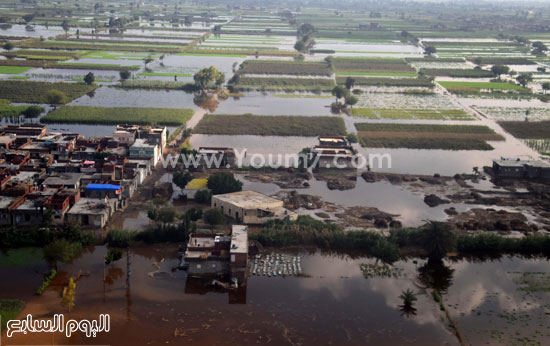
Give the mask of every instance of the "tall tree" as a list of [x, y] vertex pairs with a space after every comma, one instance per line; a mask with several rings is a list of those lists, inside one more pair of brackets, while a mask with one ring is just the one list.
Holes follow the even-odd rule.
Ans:
[[516, 77], [516, 79], [521, 86], [525, 87], [527, 86], [529, 82], [533, 81], [533, 77], [532, 73], [523, 73]]
[[87, 85], [91, 85], [93, 84], [95, 80], [95, 76], [93, 72], [90, 72], [86, 74], [83, 79], [84, 81]]
[[353, 78], [348, 76], [346, 79], [345, 84], [346, 89], [351, 90], [355, 85], [356, 80]]
[[343, 87], [339, 85], [338, 85], [334, 87], [332, 91], [332, 95], [335, 96], [337, 102], [340, 98], [347, 96], [347, 90]]
[[67, 308], [70, 312], [75, 305], [75, 298], [76, 284], [73, 278], [71, 277], [70, 277], [68, 285], [64, 295], [62, 299], [62, 305]]
[[69, 21], [66, 19], [64, 19], [61, 25], [61, 26], [65, 32], [66, 36], [67, 39], [68, 36], [68, 32], [70, 28]]
[[216, 173], [210, 176], [208, 179], [207, 187], [211, 190], [213, 195], [222, 194], [240, 191], [242, 190], [242, 182], [234, 178], [232, 174], [224, 172]]
[[437, 52], [437, 50], [435, 46], [426, 46], [424, 50], [424, 53], [427, 55], [431, 56]]
[[430, 259], [440, 260], [448, 255], [446, 254], [455, 250], [457, 241], [455, 232], [450, 227], [447, 223], [443, 222], [429, 221], [422, 227], [421, 241], [422, 240], [422, 248], [426, 251]]
[[193, 179], [193, 176], [187, 171], [178, 171], [173, 174], [172, 181], [174, 184], [182, 189], [184, 189], [187, 184]]

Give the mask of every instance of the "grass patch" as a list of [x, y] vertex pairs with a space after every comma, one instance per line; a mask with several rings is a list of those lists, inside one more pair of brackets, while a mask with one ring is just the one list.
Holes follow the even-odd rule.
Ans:
[[273, 74], [296, 75], [321, 75], [328, 76], [332, 75], [332, 71], [326, 62], [307, 62], [285, 61], [257, 60], [248, 60], [243, 62], [239, 73], [244, 74]]
[[0, 74], [19, 74], [30, 70], [34, 67], [13, 66], [0, 66]]
[[303, 136], [307, 137], [320, 136], [341, 136], [346, 134], [345, 124], [342, 119], [338, 117], [320, 116], [257, 116], [249, 114], [239, 115], [220, 115], [206, 114], [194, 130], [194, 133], [228, 135], [250, 135], [273, 136]]
[[454, 91], [463, 92], [473, 91], [476, 92], [482, 90], [496, 90], [519, 91], [528, 91], [528, 89], [516, 84], [504, 82], [472, 82], [450, 81], [443, 81], [438, 83], [449, 91], [456, 92]]
[[498, 123], [502, 128], [517, 138], [524, 139], [545, 139], [550, 138], [550, 121], [531, 122], [521, 121], [503, 121]]
[[129, 124], [152, 125], [156, 124], [161, 125], [177, 126], [183, 124], [193, 115], [194, 111], [190, 109], [164, 108], [141, 108], [119, 107], [101, 107], [79, 106], [63, 106], [50, 113], [41, 119], [41, 122], [48, 123], [69, 123], [92, 124], [120, 124], [125, 123]]
[[7, 250], [6, 252], [0, 253], [0, 267], [19, 267], [32, 266], [37, 265], [41, 263], [43, 258], [43, 252], [41, 248], [31, 247], [23, 247], [25, 248], [11, 249]]
[[91, 85], [72, 83], [68, 83], [56, 82], [54, 83], [46, 82], [24, 81], [8, 80], [0, 81], [0, 93], [1, 97], [12, 102], [25, 103], [39, 103], [46, 104], [47, 102], [46, 96], [49, 90], [55, 89], [64, 93], [70, 101], [96, 89], [97, 85]]
[[350, 110], [352, 115], [358, 117], [372, 119], [401, 119], [424, 120], [473, 120], [472, 116], [462, 110], [455, 110], [443, 109], [439, 110], [435, 109], [393, 109], [359, 108], [354, 108]]
[[42, 111], [43, 113], [44, 109], [42, 107], [36, 106], [27, 106], [23, 105], [19, 106], [15, 106], [11, 105], [9, 101], [0, 99], [0, 118], [9, 117], [15, 117], [19, 116], [23, 114], [30, 108], [36, 108]]
[[3, 330], [6, 326], [8, 321], [11, 320], [16, 319], [25, 307], [25, 302], [21, 300], [9, 299], [0, 299], [0, 308], [1, 326]]

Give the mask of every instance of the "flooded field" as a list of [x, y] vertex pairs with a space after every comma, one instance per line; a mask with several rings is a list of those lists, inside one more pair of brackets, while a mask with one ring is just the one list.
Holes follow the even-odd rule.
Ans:
[[[105, 282], [102, 259], [106, 252], [105, 247], [99, 246], [88, 250], [70, 264], [61, 266], [59, 275], [41, 298], [32, 294], [41, 281], [40, 272], [46, 270], [46, 265], [18, 268], [0, 266], [0, 274], [14, 278], [0, 288], [0, 295], [7, 298], [21, 298], [27, 300], [26, 313], [44, 317], [64, 311], [60, 304], [59, 292], [69, 276], [85, 273], [77, 282], [76, 306], [68, 316], [72, 318], [90, 318], [101, 313], [111, 313], [111, 333], [97, 335], [95, 343], [108, 343], [115, 337], [120, 345], [181, 343], [194, 344], [234, 344], [297, 343], [311, 346], [320, 343], [362, 345], [366, 343], [441, 345], [459, 345], [454, 332], [447, 327], [446, 317], [429, 293], [436, 286], [443, 292], [442, 300], [466, 341], [473, 344], [513, 343], [522, 337], [543, 344], [549, 341], [549, 326], [546, 322], [548, 291], [522, 291], [518, 276], [544, 271], [547, 262], [542, 259], [505, 258], [494, 261], [474, 261], [459, 259], [446, 262], [433, 279], [438, 283], [426, 286], [425, 260], [417, 259], [396, 262], [393, 267], [401, 269], [396, 277], [364, 277], [359, 265], [376, 263], [362, 254], [326, 254], [316, 251], [283, 251], [288, 256], [299, 256], [305, 277], [284, 277], [250, 276], [246, 285], [236, 290], [227, 291], [210, 286], [209, 282], [190, 278], [182, 271], [172, 269], [179, 264], [176, 246], [132, 247], [130, 258], [131, 274], [127, 285], [126, 257], [105, 269]], [[60, 335], [34, 334], [26, 337], [17, 336], [11, 342], [24, 345], [54, 342], [76, 344], [86, 342], [79, 334], [68, 340]], [[408, 288], [417, 293], [416, 314], [403, 315], [399, 295]], [[512, 323], [518, 317], [523, 323]], [[18, 276], [9, 275], [17, 270]], [[224, 333], [211, 333], [222, 329]]]

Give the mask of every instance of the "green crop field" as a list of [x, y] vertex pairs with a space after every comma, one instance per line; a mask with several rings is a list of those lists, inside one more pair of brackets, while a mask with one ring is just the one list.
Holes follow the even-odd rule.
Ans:
[[524, 139], [550, 139], [550, 121], [529, 122], [523, 121], [501, 121], [497, 123], [508, 132], [511, 133], [514, 137]]
[[19, 74], [30, 70], [34, 67], [13, 66], [0, 66], [0, 74]]
[[96, 89], [97, 85], [91, 85], [72, 83], [64, 83], [58, 82], [54, 83], [46, 82], [40, 82], [21, 80], [4, 80], [0, 82], [0, 93], [1, 97], [12, 102], [25, 103], [48, 103], [46, 97], [48, 92], [53, 89], [63, 92], [67, 97], [68, 101], [70, 101]]
[[257, 116], [249, 114], [239, 115], [220, 115], [206, 114], [193, 131], [195, 132], [205, 134], [234, 135], [286, 136], [301, 136], [305, 137], [324, 136], [340, 136], [346, 134], [345, 126], [343, 121], [340, 117], [320, 116]]
[[[353, 77], [356, 86], [384, 86], [407, 87], [422, 87], [433, 88], [434, 84], [427, 78], [390, 78], [374, 77], [370, 78], [364, 77]], [[336, 77], [336, 82], [339, 84], [344, 84], [347, 78], [348, 77]]]
[[519, 85], [514, 84], [505, 82], [472, 82], [450, 81], [443, 81], [438, 83], [443, 87], [452, 91], [456, 90], [459, 91], [468, 91], [470, 90], [477, 91], [485, 89], [492, 90], [506, 90], [523, 91], [528, 90]]
[[306, 62], [284, 61], [260, 60], [247, 60], [243, 62], [239, 73], [244, 74], [273, 74], [296, 75], [321, 75], [328, 76], [332, 75], [332, 71], [326, 62]]
[[331, 91], [335, 85], [334, 79], [308, 78], [273, 78], [269, 77], [265, 78], [259, 77], [250, 77], [240, 76], [237, 81], [230, 83], [233, 89], [242, 91], [249, 90], [276, 90], [299, 91]]
[[192, 74], [184, 73], [179, 73], [159, 72], [143, 72], [138, 74], [140, 76], [154, 76], [169, 77], [173, 77], [175, 76], [180, 77], [190, 77], [194, 76]]
[[413, 72], [409, 73], [405, 72], [377, 72], [355, 71], [351, 71], [341, 72], [342, 71], [334, 73], [338, 76], [385, 76], [406, 77], [415, 77], [418, 75], [417, 74]]
[[496, 134], [493, 130], [486, 126], [476, 125], [439, 125], [417, 124], [379, 123], [356, 123], [356, 127], [363, 146], [372, 147], [424, 149], [461, 150], [490, 150], [494, 149], [485, 141], [494, 141], [505, 140], [502, 136]]
[[141, 108], [119, 107], [101, 107], [79, 106], [63, 106], [50, 113], [40, 120], [45, 123], [69, 123], [92, 124], [118, 124], [122, 123], [146, 125], [153, 125], [151, 124], [178, 126], [184, 123], [193, 115], [194, 111], [190, 109], [170, 108]]

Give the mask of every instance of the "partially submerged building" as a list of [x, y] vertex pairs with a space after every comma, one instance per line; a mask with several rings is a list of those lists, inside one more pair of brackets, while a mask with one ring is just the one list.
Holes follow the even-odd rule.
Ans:
[[249, 190], [219, 195], [212, 196], [211, 206], [214, 208], [219, 208], [223, 213], [239, 222], [246, 224], [262, 224], [274, 219], [288, 219], [293, 220], [297, 219], [297, 213], [284, 208], [284, 201], [254, 191]]
[[318, 137], [319, 144], [312, 149], [310, 153], [310, 159], [314, 163], [313, 169], [353, 169], [357, 168], [357, 158], [355, 157], [356, 151], [345, 137], [339, 136], [330, 137], [326, 136], [324, 137]]
[[198, 152], [197, 150], [199, 160], [198, 158], [199, 165], [198, 169], [211, 168], [232, 168], [235, 164], [235, 153], [232, 148], [224, 147], [199, 147]]
[[537, 179], [548, 181], [550, 181], [550, 163], [542, 160], [522, 160], [518, 158], [512, 159], [501, 158], [501, 159], [493, 161], [492, 172], [496, 178], [514, 178]]
[[223, 276], [227, 274], [229, 270], [229, 259], [230, 237], [222, 233], [194, 233], [190, 235], [184, 259], [189, 275], [194, 276]]
[[212, 276], [225, 277], [231, 276], [232, 281], [244, 282], [246, 279], [248, 260], [248, 227], [244, 225], [233, 225], [230, 236], [223, 233], [191, 233], [186, 251], [183, 260], [190, 276], [201, 277], [210, 277]]

